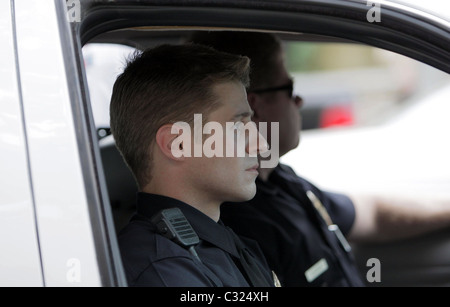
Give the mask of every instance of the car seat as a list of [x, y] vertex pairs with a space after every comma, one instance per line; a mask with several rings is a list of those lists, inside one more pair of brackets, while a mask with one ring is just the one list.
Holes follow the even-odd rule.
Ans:
[[108, 193], [112, 210], [116, 231], [120, 231], [129, 221], [136, 209], [136, 195], [139, 188], [131, 171], [126, 164], [122, 156], [116, 146], [113, 136], [110, 135], [103, 138], [99, 141], [100, 151]]

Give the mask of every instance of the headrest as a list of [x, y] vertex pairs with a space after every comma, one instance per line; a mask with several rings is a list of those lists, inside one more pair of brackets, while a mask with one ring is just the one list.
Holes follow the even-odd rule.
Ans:
[[131, 171], [126, 164], [122, 156], [116, 146], [113, 136], [109, 134], [109, 136], [102, 138], [99, 142], [101, 157], [104, 170], [104, 174], [108, 191], [110, 201], [113, 211], [113, 215], [116, 225], [116, 230], [120, 230], [128, 221], [130, 217], [135, 210], [136, 204], [136, 194], [138, 190], [137, 184]]

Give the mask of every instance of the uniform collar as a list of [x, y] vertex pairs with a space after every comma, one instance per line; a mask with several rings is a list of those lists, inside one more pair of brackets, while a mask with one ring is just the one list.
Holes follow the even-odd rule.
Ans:
[[139, 192], [137, 196], [137, 212], [150, 219], [154, 215], [161, 210], [176, 207], [180, 209], [196, 232], [200, 239], [208, 242], [214, 245], [238, 258], [239, 256], [232, 235], [222, 222], [223, 221], [216, 222], [205, 214], [193, 207], [179, 200], [170, 197], [154, 194]]
[[303, 185], [302, 181], [289, 166], [279, 163], [273, 170], [270, 174], [267, 181], [263, 181], [258, 177], [256, 180], [257, 188], [258, 192], [260, 192], [269, 196], [275, 196], [280, 193], [281, 186], [288, 182], [292, 182]]
[[257, 191], [270, 196], [275, 196], [279, 193], [279, 189], [275, 183], [274, 185], [273, 179], [278, 176], [279, 171], [280, 173], [281, 167], [279, 163], [273, 170], [266, 181], [261, 180], [259, 177], [256, 180], [257, 187]]

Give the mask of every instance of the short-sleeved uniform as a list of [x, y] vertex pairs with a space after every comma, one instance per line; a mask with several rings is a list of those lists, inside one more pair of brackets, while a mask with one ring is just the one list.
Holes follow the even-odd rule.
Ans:
[[338, 225], [342, 233], [346, 235], [352, 227], [355, 216], [354, 205], [348, 197], [338, 194], [323, 192], [304, 179], [297, 176], [290, 167], [280, 164], [273, 171], [266, 182], [257, 179], [257, 195], [251, 200], [244, 203], [224, 203], [221, 208], [221, 216], [224, 222], [232, 228], [236, 233], [255, 239], [260, 245], [272, 270], [277, 274], [282, 286], [364, 286], [357, 268], [352, 254], [345, 251], [335, 234], [329, 231], [327, 224], [307, 196], [306, 191], [310, 190], [319, 198], [334, 223]]
[[[222, 222], [216, 222], [195, 208], [175, 199], [159, 195], [143, 193], [138, 193], [137, 212], [120, 233], [118, 239], [124, 268], [129, 286], [136, 286], [207, 287], [211, 286], [248, 287], [249, 283], [238, 267], [239, 254], [229, 228], [224, 226]], [[199, 237], [200, 242], [195, 249], [201, 261], [199, 261], [185, 248], [158, 233], [155, 225], [151, 222], [151, 218], [161, 210], [178, 207], [183, 213]], [[273, 285], [272, 276], [261, 250], [255, 241], [240, 237], [250, 251], [269, 285]]]

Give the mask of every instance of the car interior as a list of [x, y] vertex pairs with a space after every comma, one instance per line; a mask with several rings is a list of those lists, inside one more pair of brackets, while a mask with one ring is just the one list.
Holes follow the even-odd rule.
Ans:
[[[353, 8], [353, 14], [346, 7], [335, 6], [331, 16], [327, 16], [317, 5], [292, 6], [290, 11], [278, 8], [275, 3], [272, 11], [260, 5], [259, 9], [250, 10], [244, 6], [228, 8], [219, 5], [207, 7], [150, 5], [131, 5], [103, 6], [101, 1], [97, 3], [86, 2], [83, 13], [83, 22], [72, 29], [82, 47], [91, 44], [119, 44], [141, 50], [163, 44], [181, 44], [195, 31], [259, 31], [275, 33], [283, 42], [333, 44], [366, 45], [399, 53], [450, 73], [450, 64], [445, 61], [445, 53], [434, 46], [444, 44], [439, 42], [439, 33], [434, 37], [428, 37], [423, 33], [416, 33], [408, 28], [421, 20], [404, 20], [393, 13], [385, 17], [394, 24], [391, 28], [381, 26], [376, 28], [364, 21], [365, 7], [355, 4], [350, 4]], [[450, 252], [449, 231], [442, 231], [417, 238], [388, 244], [376, 244], [364, 246], [353, 246], [362, 274], [367, 273], [366, 259], [376, 257], [383, 262], [383, 275], [381, 283], [367, 284], [371, 286], [390, 286], [449, 285], [450, 263], [446, 257]], [[127, 167], [115, 145], [114, 140], [105, 127], [106, 131], [98, 140], [99, 150], [104, 181], [112, 211], [116, 233], [126, 224], [134, 211], [137, 186], [131, 171]], [[95, 85], [86, 83], [84, 91], [87, 95]]]
[[[110, 201], [114, 212], [119, 212], [115, 214], [116, 228], [118, 231], [128, 220], [127, 216], [134, 212], [135, 195], [137, 191], [137, 187], [133, 176], [129, 169], [125, 164], [115, 145], [112, 135], [107, 130], [100, 138], [99, 143], [101, 156], [105, 175], [106, 183], [108, 187]], [[147, 29], [141, 29], [137, 30], [138, 33], [132, 36], [133, 30], [128, 29], [123, 34], [137, 39], [133, 45], [136, 49], [141, 50], [164, 44], [180, 44], [188, 40], [188, 39], [196, 29], [186, 30], [163, 30], [154, 31]], [[275, 34], [283, 41], [296, 41], [309, 42], [332, 43], [341, 43], [350, 44], [345, 40], [340, 40], [335, 38], [316, 35], [294, 34], [280, 32]], [[108, 36], [112, 34], [107, 33], [91, 41], [90, 43], [104, 43], [111, 44], [112, 42], [117, 43], [120, 41]], [[217, 31], [229, 31], [230, 29], [213, 29]], [[242, 31], [242, 29], [232, 29], [234, 31]], [[97, 128], [103, 132], [105, 128]]]

